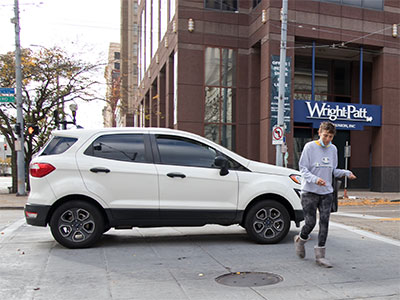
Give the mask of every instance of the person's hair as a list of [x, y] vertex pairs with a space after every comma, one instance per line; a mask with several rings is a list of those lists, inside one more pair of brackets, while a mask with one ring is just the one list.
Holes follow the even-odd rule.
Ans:
[[323, 130], [325, 130], [334, 135], [336, 134], [336, 128], [334, 124], [330, 122], [322, 122], [320, 125], [319, 129], [322, 131]]

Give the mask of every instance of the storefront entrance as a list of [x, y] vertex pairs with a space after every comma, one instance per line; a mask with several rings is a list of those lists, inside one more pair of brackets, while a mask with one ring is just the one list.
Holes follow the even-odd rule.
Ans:
[[[295, 125], [294, 132], [294, 168], [298, 170], [299, 168], [298, 163], [303, 149], [305, 145], [309, 141], [318, 139], [318, 128], [312, 128], [307, 126]], [[346, 130], [337, 130], [336, 135], [333, 140], [333, 144], [337, 147], [338, 153], [338, 168], [343, 169], [345, 168], [344, 148], [347, 140], [350, 146], [351, 145], [350, 136], [350, 131]], [[350, 168], [349, 164], [348, 166], [349, 170]]]

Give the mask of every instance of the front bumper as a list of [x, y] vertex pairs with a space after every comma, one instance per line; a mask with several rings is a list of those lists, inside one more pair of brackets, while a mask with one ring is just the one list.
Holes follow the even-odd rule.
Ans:
[[41, 226], [45, 227], [47, 224], [47, 217], [51, 207], [48, 205], [42, 205], [26, 203], [24, 210], [24, 213], [27, 224], [37, 226]]

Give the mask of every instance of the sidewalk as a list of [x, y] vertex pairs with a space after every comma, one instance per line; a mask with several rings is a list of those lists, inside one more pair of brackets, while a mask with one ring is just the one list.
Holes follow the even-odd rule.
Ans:
[[0, 209], [23, 209], [25, 204], [27, 201], [28, 196], [16, 196], [16, 194], [2, 193], [0, 193]]
[[347, 190], [347, 198], [344, 198], [344, 191], [340, 189], [339, 194], [339, 206], [371, 205], [394, 204], [400, 204], [400, 193], [385, 193], [373, 192], [366, 190]]
[[[383, 193], [373, 192], [362, 190], [347, 190], [348, 198], [343, 198], [343, 189], [339, 193], [339, 205], [371, 205], [394, 204], [400, 204], [400, 193]], [[25, 204], [27, 201], [28, 196], [17, 196], [14, 194], [10, 194], [0, 190], [0, 209], [23, 209]]]

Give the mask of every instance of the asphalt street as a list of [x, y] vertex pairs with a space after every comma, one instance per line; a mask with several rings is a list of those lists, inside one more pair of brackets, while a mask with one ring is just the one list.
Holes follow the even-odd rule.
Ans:
[[399, 240], [400, 240], [400, 204], [393, 204], [391, 205], [361, 206], [350, 206], [340, 207], [338, 213], [331, 214], [331, 221], [341, 223], [349, 226], [353, 226], [361, 229]]
[[[287, 300], [306, 299], [351, 299], [400, 300], [400, 204], [377, 205], [341, 206], [338, 213], [332, 214], [327, 247], [327, 256], [334, 265], [333, 269], [324, 269], [315, 264], [313, 250], [317, 237], [317, 229], [312, 233], [311, 239], [306, 245], [307, 254], [304, 260], [297, 258], [294, 251], [293, 238], [299, 231], [293, 224], [288, 236], [280, 243], [275, 245], [258, 245], [249, 240], [244, 229], [237, 225], [228, 227], [213, 225], [198, 227], [137, 228], [131, 230], [110, 230], [94, 248], [74, 250], [64, 248], [55, 242], [48, 228], [30, 226], [25, 223], [22, 209], [0, 209], [0, 299], [115, 299], [164, 300], [189, 299], [250, 299]], [[221, 276], [229, 273], [233, 286], [221, 284]]]
[[[335, 222], [331, 224], [327, 247], [327, 257], [335, 264], [333, 269], [324, 269], [314, 263], [313, 250], [317, 236], [315, 230], [306, 246], [308, 255], [304, 261], [295, 256], [292, 240], [298, 230], [293, 226], [286, 240], [276, 245], [258, 245], [248, 240], [244, 230], [238, 226], [223, 227], [214, 225], [192, 228], [186, 227], [146, 228], [123, 231], [110, 230], [96, 247], [89, 249], [72, 250], [64, 248], [54, 241], [48, 228], [27, 226], [17, 210], [3, 210], [1, 217], [10, 212], [17, 219], [13, 222], [1, 222], [0, 249], [0, 299], [182, 299], [327, 299], [400, 299], [400, 241], [358, 229]], [[224, 274], [237, 272], [266, 272], [279, 275], [284, 280], [272, 285], [241, 287], [221, 285], [215, 279]]]

